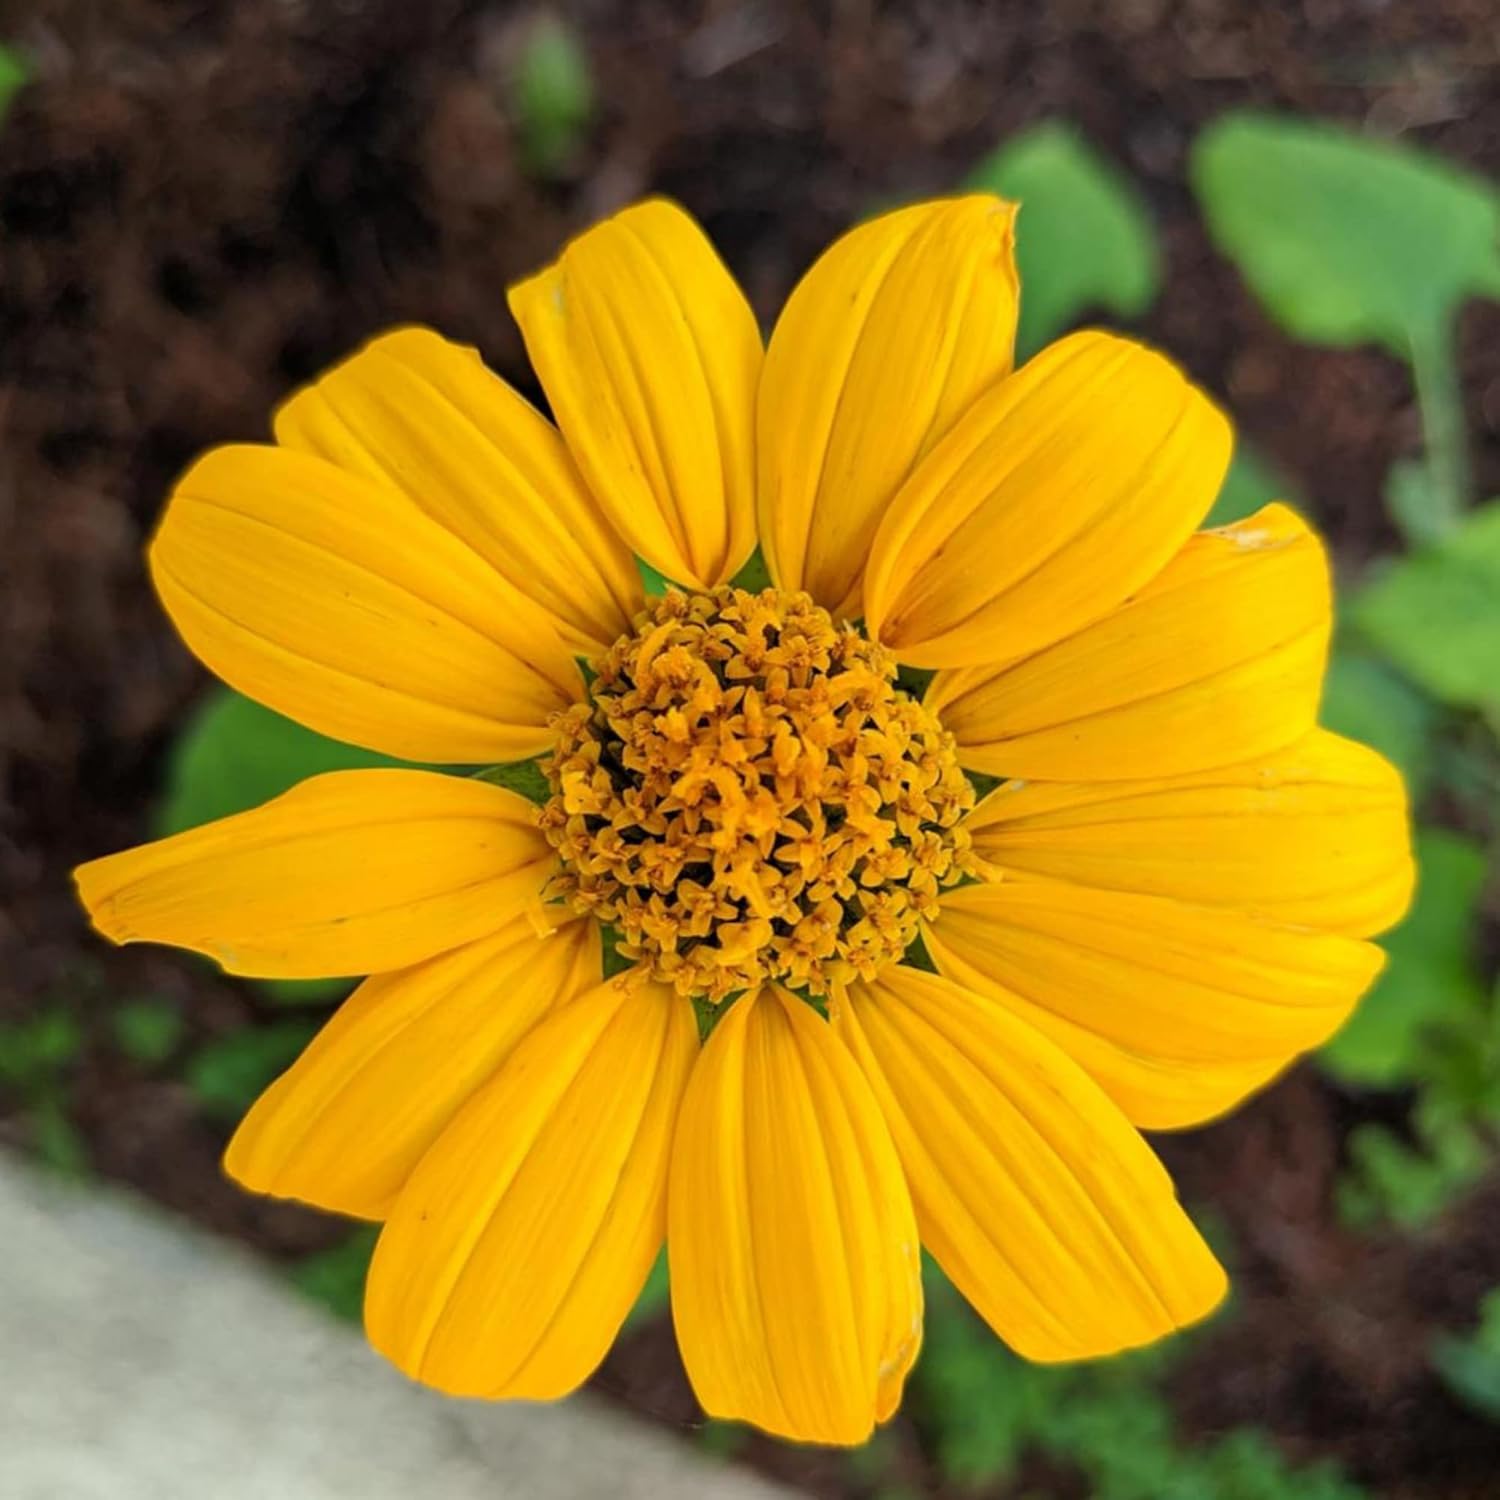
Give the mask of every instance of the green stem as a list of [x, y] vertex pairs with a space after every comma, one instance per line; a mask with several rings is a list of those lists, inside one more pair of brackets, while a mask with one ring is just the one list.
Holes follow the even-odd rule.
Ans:
[[1456, 528], [1468, 504], [1470, 483], [1463, 403], [1453, 345], [1451, 320], [1445, 320], [1412, 335], [1411, 360], [1423, 432], [1429, 481], [1431, 534], [1440, 537]]

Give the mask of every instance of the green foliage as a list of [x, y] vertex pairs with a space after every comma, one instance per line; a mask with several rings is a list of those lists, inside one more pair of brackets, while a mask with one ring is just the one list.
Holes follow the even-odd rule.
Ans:
[[1431, 700], [1374, 654], [1340, 642], [1334, 649], [1325, 680], [1320, 720], [1328, 729], [1374, 747], [1401, 771], [1413, 802], [1420, 801], [1433, 776], [1433, 740], [1440, 715]]
[[261, 1092], [294, 1061], [316, 1032], [316, 1025], [298, 1020], [285, 1020], [232, 1032], [205, 1045], [190, 1059], [184, 1078], [205, 1113], [228, 1123], [237, 1123]]
[[646, 1282], [626, 1320], [625, 1329], [629, 1331], [653, 1322], [668, 1310], [670, 1293], [667, 1254], [664, 1247], [653, 1265]]
[[13, 47], [0, 44], [0, 124], [4, 121], [15, 95], [29, 78], [29, 68], [23, 55]]
[[0, 1026], [0, 1084], [20, 1090], [40, 1082], [51, 1083], [77, 1058], [83, 1045], [82, 1031], [72, 1013], [60, 1007], [51, 1007], [21, 1022]]
[[86, 1147], [68, 1112], [68, 1081], [70, 1071], [83, 1049], [83, 1033], [72, 1012], [61, 1006], [50, 1006], [28, 1019], [0, 1027], [0, 1088], [19, 1099], [28, 1130], [31, 1148], [43, 1163], [68, 1176], [85, 1176], [89, 1165]]
[[[337, 770], [395, 766], [403, 762], [326, 738], [224, 687], [207, 693], [174, 745], [168, 767], [166, 790], [156, 818], [156, 833], [162, 837], [261, 805], [310, 776]], [[341, 997], [351, 987], [346, 979], [256, 980], [280, 1004], [323, 1004]]]
[[1489, 185], [1428, 154], [1354, 134], [1331, 124], [1253, 113], [1227, 114], [1202, 132], [1192, 150], [1191, 177], [1214, 237], [1280, 324], [1300, 339], [1338, 346], [1380, 341], [1400, 357], [1410, 357], [1414, 342], [1447, 324], [1458, 304], [1471, 294], [1500, 295], [1500, 200]]
[[1433, 540], [1454, 526], [1469, 498], [1463, 414], [1452, 348], [1452, 323], [1457, 307], [1471, 294], [1500, 295], [1500, 198], [1489, 184], [1435, 157], [1401, 146], [1360, 137], [1333, 125], [1252, 112], [1224, 116], [1197, 138], [1191, 164], [1193, 182], [1217, 243], [1232, 259], [1273, 316], [1291, 333], [1306, 340], [1343, 347], [1369, 341], [1380, 343], [1412, 365], [1427, 447], [1427, 462], [1393, 472], [1387, 498], [1391, 513], [1411, 541]]
[[143, 1067], [152, 1068], [166, 1062], [181, 1044], [186, 1029], [182, 1017], [168, 1001], [151, 998], [124, 1001], [112, 1015], [112, 1026], [116, 1043], [124, 1055]]
[[1229, 469], [1216, 502], [1203, 523], [1204, 527], [1221, 527], [1246, 518], [1276, 499], [1295, 504], [1293, 488], [1268, 462], [1241, 438], [1237, 437]]
[[929, 1262], [924, 1280], [929, 1305], [923, 1355], [913, 1375], [910, 1407], [933, 1446], [945, 1476], [960, 1485], [980, 1486], [1010, 1478], [1030, 1450], [1079, 1469], [1094, 1500], [1358, 1500], [1362, 1494], [1327, 1467], [1292, 1469], [1262, 1435], [1245, 1429], [1198, 1448], [1178, 1442], [1159, 1382], [1182, 1345], [1178, 1341], [1101, 1362], [1074, 1366], [1031, 1366], [1008, 1352], [969, 1310], [944, 1277]]
[[1361, 632], [1429, 694], [1445, 703], [1500, 713], [1500, 509], [1500, 499], [1477, 509], [1443, 541], [1396, 561], [1350, 603], [1350, 616]]
[[377, 1225], [360, 1225], [339, 1245], [301, 1259], [291, 1270], [291, 1279], [299, 1291], [343, 1320], [357, 1323], [361, 1317], [366, 1277], [379, 1231]]
[[1416, 849], [1420, 881], [1413, 906], [1403, 923], [1383, 941], [1389, 957], [1388, 967], [1346, 1025], [1321, 1051], [1322, 1065], [1343, 1082], [1388, 1087], [1418, 1081], [1427, 1069], [1433, 1027], [1454, 1027], [1483, 1011], [1487, 997], [1475, 969], [1474, 934], [1477, 906], [1488, 870], [1484, 850], [1471, 840], [1443, 830], [1427, 829], [1419, 833]]
[[1500, 1287], [1488, 1292], [1481, 1304], [1479, 1325], [1470, 1335], [1463, 1337], [1446, 1336], [1438, 1340], [1432, 1351], [1432, 1362], [1441, 1377], [1454, 1393], [1477, 1412], [1500, 1423]]
[[1048, 121], [1013, 138], [982, 162], [967, 181], [970, 188], [994, 192], [1020, 203], [1016, 250], [1022, 290], [1017, 349], [1019, 359], [1027, 358], [1091, 309], [1101, 308], [1124, 320], [1137, 317], [1154, 301], [1161, 281], [1160, 260], [1154, 228], [1137, 190], [1070, 125]]
[[594, 90], [588, 58], [575, 32], [557, 16], [544, 13], [531, 23], [520, 50], [511, 80], [511, 103], [518, 130], [525, 167], [535, 177], [556, 177], [568, 172], [582, 144], [594, 109]]
[[539, 758], [528, 761], [492, 766], [478, 773], [476, 778], [512, 791], [539, 805], [545, 803], [550, 795], [550, 788]]

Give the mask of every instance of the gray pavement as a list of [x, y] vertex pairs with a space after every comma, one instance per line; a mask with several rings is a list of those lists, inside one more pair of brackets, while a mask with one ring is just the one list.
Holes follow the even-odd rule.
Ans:
[[0, 1153], [0, 1500], [459, 1500], [571, 1500], [575, 1497], [665, 1500], [792, 1500], [791, 1493], [699, 1456], [678, 1440], [584, 1396], [553, 1407], [447, 1401], [409, 1383], [371, 1353], [357, 1334], [303, 1301], [249, 1256], [114, 1190], [61, 1184]]

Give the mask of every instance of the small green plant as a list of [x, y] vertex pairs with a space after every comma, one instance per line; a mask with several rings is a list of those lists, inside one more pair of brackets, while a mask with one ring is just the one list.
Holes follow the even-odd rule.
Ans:
[[548, 178], [564, 175], [572, 165], [583, 142], [594, 111], [594, 89], [587, 55], [576, 33], [557, 16], [544, 12], [531, 22], [519, 51], [511, 81], [511, 98], [526, 170], [533, 176]]
[[0, 1090], [16, 1097], [27, 1124], [31, 1146], [40, 1160], [65, 1175], [80, 1176], [88, 1172], [88, 1152], [68, 1110], [68, 1077], [83, 1048], [83, 1033], [71, 1011], [55, 1003], [27, 1020], [0, 1027]]
[[205, 1113], [226, 1123], [237, 1123], [261, 1092], [294, 1061], [317, 1030], [312, 1023], [288, 1019], [264, 1026], [239, 1029], [204, 1045], [189, 1061], [184, 1078]]
[[967, 184], [1021, 203], [1015, 246], [1022, 287], [1016, 358], [1026, 359], [1086, 313], [1100, 308], [1126, 321], [1142, 314], [1156, 298], [1161, 282], [1160, 257], [1153, 225], [1135, 186], [1105, 159], [1071, 125], [1050, 121], [1012, 138], [981, 163]]
[[1482, 1415], [1500, 1423], [1500, 1287], [1488, 1292], [1480, 1305], [1478, 1326], [1467, 1336], [1444, 1336], [1433, 1347], [1432, 1362], [1444, 1382], [1463, 1402]]
[[1036, 1366], [1021, 1361], [998, 1344], [930, 1262], [923, 1280], [929, 1301], [924, 1351], [913, 1376], [912, 1407], [946, 1477], [962, 1487], [992, 1484], [1013, 1476], [1026, 1454], [1033, 1451], [1080, 1471], [1094, 1500], [1360, 1500], [1362, 1493], [1327, 1466], [1290, 1467], [1264, 1435], [1246, 1428], [1202, 1446], [1186, 1446], [1177, 1439], [1160, 1381], [1184, 1349], [1180, 1341], [1082, 1366]]
[[1375, 341], [1410, 364], [1421, 409], [1428, 453], [1421, 469], [1401, 468], [1387, 494], [1394, 518], [1414, 543], [1436, 539], [1454, 529], [1470, 499], [1465, 433], [1453, 351], [1453, 325], [1458, 308], [1470, 295], [1500, 296], [1500, 200], [1491, 186], [1428, 154], [1358, 136], [1337, 126], [1253, 112], [1224, 116], [1200, 135], [1192, 151], [1192, 180], [1213, 235], [1276, 320], [1297, 338], [1340, 347]]
[[178, 1050], [186, 1030], [182, 1016], [168, 1001], [148, 997], [123, 1002], [111, 1017], [115, 1043], [128, 1058], [145, 1068], [153, 1068], [164, 1064]]

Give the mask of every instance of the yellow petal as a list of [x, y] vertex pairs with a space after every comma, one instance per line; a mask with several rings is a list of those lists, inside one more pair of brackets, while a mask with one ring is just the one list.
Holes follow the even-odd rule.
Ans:
[[983, 666], [1039, 650], [1100, 618], [1152, 579], [1183, 545], [1212, 503], [1227, 467], [1231, 442], [1228, 421], [1166, 358], [1120, 337], [1090, 332], [1062, 339], [977, 400], [915, 470], [892, 502], [876, 534], [866, 572], [864, 603], [868, 629], [906, 662], [923, 667]]
[[674, 1320], [687, 1372], [701, 1404], [713, 1416], [743, 1420], [793, 1440], [845, 1444], [861, 1443], [895, 1408], [920, 1341], [921, 1299], [918, 1244], [908, 1193], [888, 1134], [869, 1088], [827, 1025], [810, 1007], [778, 990], [766, 990], [737, 1000], [709, 1038], [684, 1100], [672, 1164], [668, 1243]]
[[808, 590], [820, 604], [850, 617], [860, 615], [860, 582], [871, 541], [885, 508], [914, 466], [981, 392], [1011, 370], [1018, 301], [1013, 249], [1014, 206], [986, 194], [924, 203], [881, 216], [848, 232], [818, 260], [793, 292], [773, 332], [759, 396], [757, 436], [760, 535], [771, 576], [781, 587]]
[[980, 856], [1002, 870], [1049, 876], [1080, 885], [1163, 896], [1206, 905], [1233, 907], [1274, 921], [1358, 936], [1372, 936], [1399, 921], [1409, 904], [1413, 875], [1405, 791], [1398, 773], [1373, 750], [1319, 729], [1294, 745], [1258, 760], [1190, 775], [1126, 783], [1006, 783], [983, 800], [966, 821]]
[[1012, 879], [947, 892], [938, 919], [923, 932], [929, 952], [943, 974], [990, 998], [1044, 1034], [1083, 1066], [1138, 1126], [1165, 1129], [1195, 1123], [1223, 1111], [1339, 1028], [1384, 961], [1377, 946], [1350, 938], [1261, 922], [1231, 910], [1036, 879]]
[[568, 447], [601, 506], [633, 550], [670, 579], [703, 588], [728, 580], [755, 549], [752, 428], [755, 394], [764, 352], [754, 314], [696, 222], [674, 204], [652, 199], [623, 211], [574, 240], [555, 264], [509, 290], [510, 304]]
[[529, 916], [521, 916], [494, 935], [409, 968], [369, 978], [344, 1003], [290, 1070], [261, 1096], [231, 1139], [225, 1158], [227, 1173], [253, 1191], [293, 1198], [354, 1217], [384, 1219], [416, 1164], [452, 1118], [539, 1020], [556, 1006], [598, 984], [602, 973], [599, 928], [592, 920], [572, 919], [543, 937]]
[[1186, 773], [1246, 760], [1281, 749], [1309, 732], [1315, 722], [1331, 624], [1331, 594], [1326, 556], [1317, 536], [1288, 508], [1274, 504], [1236, 525], [1197, 534], [1152, 582], [1102, 620], [1032, 656], [1004, 665], [938, 673], [925, 700], [955, 736], [964, 765], [990, 774], [1051, 779], [1116, 780]]
[[492, 933], [525, 909], [540, 909], [540, 891], [555, 861], [535, 821], [535, 809], [516, 794], [481, 781], [415, 770], [369, 768], [314, 776], [258, 808], [85, 864], [74, 873], [80, 895], [98, 931], [116, 943], [147, 941], [189, 948], [215, 958], [229, 973], [277, 977], [319, 977], [376, 973], [407, 966]]
[[1207, 1316], [1225, 1295], [1225, 1274], [1177, 1203], [1168, 1175], [1133, 1128], [1083, 1072], [1045, 1038], [1006, 1012], [945, 979], [899, 966], [871, 985], [855, 985], [835, 1022], [878, 1094], [910, 1184], [923, 1240], [955, 1285], [1008, 1344], [1028, 1359], [1048, 1362], [1089, 1358], [1143, 1345]]
[[682, 1094], [699, 1047], [692, 1007], [661, 986], [613, 979], [574, 1000], [534, 1029], [452, 1122], [414, 1171], [380, 1237], [369, 1274], [364, 1317], [371, 1342], [409, 1376], [455, 1395], [552, 1400], [576, 1388], [601, 1361], [646, 1279], [663, 1240], [669, 1151]]
[[625, 632], [641, 601], [640, 575], [632, 556], [584, 485], [556, 429], [507, 384], [488, 371], [475, 351], [422, 328], [402, 328], [376, 339], [281, 406], [274, 423], [278, 443], [325, 458], [351, 473], [393, 486], [487, 561], [515, 589], [542, 607], [572, 652], [593, 656]]
[[552, 743], [547, 721], [582, 691], [572, 658], [541, 609], [510, 588], [479, 555], [386, 484], [355, 477], [312, 455], [272, 447], [232, 446], [209, 452], [179, 481], [151, 547], [150, 565], [159, 596], [187, 644], [211, 669], [237, 690], [331, 737], [410, 759], [472, 764], [526, 758]]

